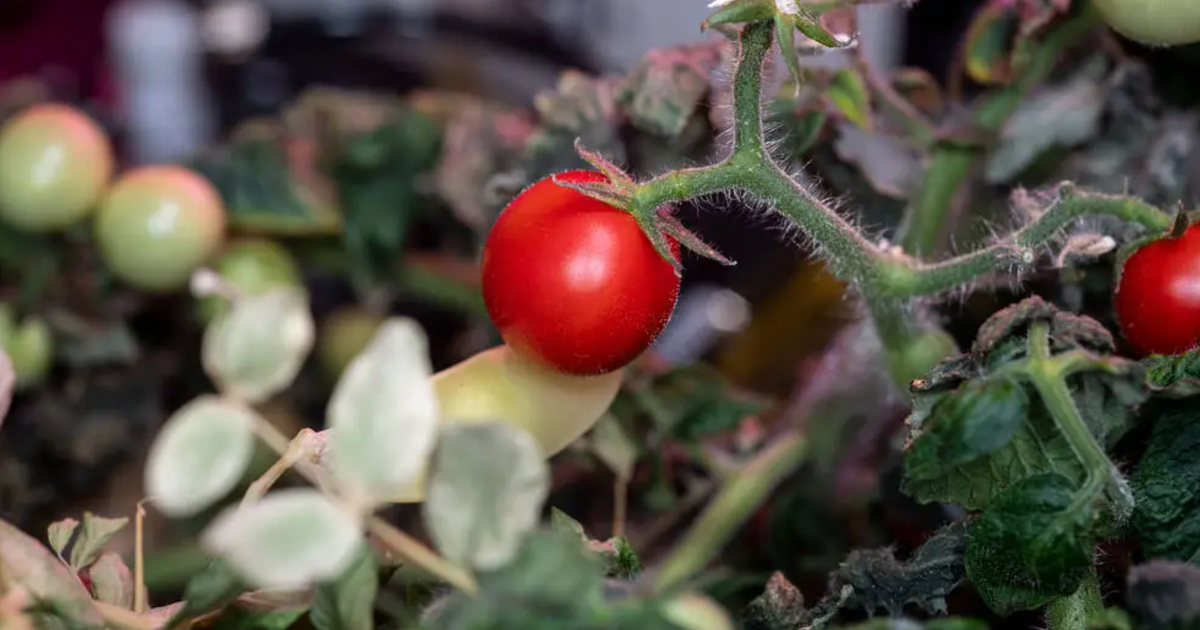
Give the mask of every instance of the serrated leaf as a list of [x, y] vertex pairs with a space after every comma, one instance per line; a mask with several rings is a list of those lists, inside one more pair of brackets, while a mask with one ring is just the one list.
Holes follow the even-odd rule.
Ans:
[[500, 569], [516, 555], [527, 535], [536, 528], [542, 507], [549, 490], [549, 470], [536, 443], [530, 435], [510, 425], [495, 423], [455, 424], [444, 427], [435, 454], [423, 513], [432, 538], [443, 555], [456, 564], [486, 571]]
[[290, 386], [306, 359], [314, 343], [315, 327], [309, 308], [307, 293], [303, 288], [276, 288], [261, 294], [241, 296], [233, 302], [229, 311], [216, 317], [205, 331], [202, 350], [205, 370], [223, 392], [250, 403], [262, 402]]
[[373, 612], [378, 585], [377, 566], [374, 556], [364, 544], [357, 553], [353, 562], [335, 579], [318, 585], [315, 590], [310, 618], [317, 630], [371, 630], [375, 627]]
[[871, 103], [870, 94], [865, 80], [859, 72], [851, 68], [842, 68], [833, 73], [825, 89], [825, 95], [829, 100], [832, 106], [849, 121], [858, 127], [866, 131], [871, 131], [873, 127], [871, 115]]
[[938, 400], [932, 409], [921, 436], [913, 442], [904, 459], [905, 476], [914, 481], [928, 481], [945, 476], [947, 470], [967, 464], [1007, 446], [1011, 442], [1025, 420], [1029, 403], [1028, 395], [1018, 383], [1004, 378], [971, 380], [954, 392]]
[[[29, 614], [37, 627], [49, 630], [60, 630], [83, 626], [102, 627], [103, 621], [93, 605], [91, 597], [82, 584], [60, 560], [38, 541], [7, 522], [0, 519], [0, 592], [8, 593], [15, 589], [23, 589], [32, 600], [51, 604], [57, 614], [53, 615], [33, 611]], [[64, 619], [70, 623], [64, 625]]]
[[133, 574], [123, 560], [117, 554], [110, 552], [104, 552], [87, 567], [86, 572], [92, 583], [92, 591], [97, 600], [128, 609], [133, 609], [135, 587]]
[[333, 392], [327, 411], [327, 426], [332, 429], [331, 464], [336, 478], [365, 504], [384, 500], [414, 481], [426, 468], [437, 433], [439, 410], [431, 379], [432, 372], [425, 333], [414, 320], [392, 317], [381, 325], [369, 346], [350, 363]]
[[74, 535], [80, 524], [78, 520], [69, 517], [52, 523], [48, 528], [48, 541], [51, 547], [59, 557], [66, 561], [64, 554]]
[[166, 422], [151, 447], [145, 469], [146, 490], [159, 510], [172, 517], [191, 516], [208, 507], [231, 491], [241, 480], [253, 455], [254, 445], [253, 429], [256, 418], [250, 410], [210, 395], [205, 395], [195, 399], [176, 411]]
[[1150, 558], [1176, 560], [1200, 565], [1200, 458], [1195, 457], [1200, 445], [1200, 410], [1187, 402], [1179, 402], [1168, 407], [1155, 419], [1148, 445], [1131, 479], [1136, 498], [1132, 521], [1146, 556]]
[[1131, 568], [1127, 577], [1126, 602], [1138, 630], [1195, 630], [1200, 628], [1200, 567], [1190, 564], [1167, 561], [1151, 561]]
[[1001, 615], [1038, 608], [1075, 592], [1091, 568], [1094, 549], [1092, 504], [1096, 497], [1089, 496], [1075, 483], [1061, 475], [1050, 473], [1026, 477], [1002, 492], [974, 524], [966, 546], [964, 562], [968, 577], [988, 606]]
[[352, 563], [362, 539], [361, 525], [349, 512], [336, 505], [317, 490], [305, 488], [278, 490], [249, 505], [228, 508], [202, 533], [202, 544], [209, 551], [218, 555], [247, 582], [262, 588], [295, 589], [336, 577]]
[[1171, 398], [1186, 398], [1200, 394], [1200, 350], [1195, 350], [1177, 355], [1152, 355], [1142, 361], [1147, 370], [1147, 381], [1156, 394]]
[[853, 586], [853, 594], [841, 606], [859, 606], [870, 615], [882, 608], [891, 616], [900, 616], [908, 605], [915, 605], [932, 614], [946, 612], [945, 598], [962, 582], [965, 575], [963, 557], [969, 535], [969, 525], [958, 521], [939, 530], [924, 543], [905, 561], [897, 560], [891, 548], [852, 551], [847, 558], [830, 576], [830, 593], [840, 593], [845, 585]]
[[89, 565], [100, 557], [104, 546], [129, 523], [128, 517], [112, 518], [100, 517], [90, 512], [85, 512], [82, 525], [71, 551], [70, 564], [75, 570], [79, 570]]

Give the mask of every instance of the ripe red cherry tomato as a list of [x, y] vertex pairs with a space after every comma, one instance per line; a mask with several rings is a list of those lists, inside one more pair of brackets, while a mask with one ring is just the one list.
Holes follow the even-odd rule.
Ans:
[[1140, 248], [1126, 260], [1115, 294], [1116, 315], [1123, 335], [1136, 352], [1143, 354], [1178, 354], [1195, 347], [1200, 340], [1200, 224], [1189, 226], [1181, 236], [1154, 241]]
[[[557, 184], [548, 176], [523, 191], [502, 211], [487, 237], [482, 258], [482, 287], [486, 308], [508, 346], [560, 372], [578, 375], [600, 374], [618, 370], [646, 350], [667, 324], [679, 293], [680, 281], [671, 265], [660, 257], [631, 214]], [[572, 171], [556, 176], [562, 181], [577, 183], [605, 181], [603, 174], [591, 171]], [[678, 242], [670, 240], [675, 256], [679, 256]]]

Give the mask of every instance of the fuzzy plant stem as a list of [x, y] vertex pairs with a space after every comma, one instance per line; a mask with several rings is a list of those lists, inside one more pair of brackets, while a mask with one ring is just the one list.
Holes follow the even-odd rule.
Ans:
[[661, 593], [670, 591], [701, 570], [715, 557], [733, 535], [765, 500], [781, 481], [801, 466], [808, 452], [808, 442], [797, 428], [778, 437], [752, 460], [726, 481], [723, 488], [662, 563], [655, 576], [653, 583], [654, 591]]
[[[924, 179], [901, 224], [899, 242], [904, 250], [915, 257], [935, 254], [946, 233], [949, 215], [956, 199], [966, 187], [982, 156], [979, 146], [969, 146], [953, 140], [945, 140], [936, 145]], [[977, 109], [972, 134], [987, 141], [995, 137], [1028, 93], [1049, 75], [1063, 51], [1074, 44], [1096, 24], [1096, 14], [1086, 2], [1080, 13], [1057, 27], [1031, 53], [1020, 77], [1010, 85], [989, 94]]]
[[[1037, 260], [1037, 249], [1056, 237], [1060, 230], [1083, 215], [1110, 215], [1154, 229], [1169, 228], [1171, 217], [1135, 198], [1087, 194], [1067, 185], [1059, 186], [1057, 199], [1027, 226], [981, 250], [936, 263], [922, 263], [918, 258], [888, 250], [867, 240], [847, 220], [790, 177], [768, 154], [763, 139], [762, 108], [762, 68], [773, 37], [771, 21], [749, 23], [742, 31], [733, 87], [735, 144], [728, 157], [710, 166], [669, 172], [634, 186], [629, 198], [630, 209], [643, 225], [653, 224], [659, 206], [723, 191], [740, 190], [768, 203], [814, 241], [833, 274], [850, 283], [859, 293], [887, 352], [896, 382], [906, 384], [913, 371], [903, 358], [923, 332], [916, 317], [915, 298], [951, 290], [989, 273], [1030, 267]], [[1031, 84], [1051, 68], [1059, 50], [1079, 37], [1078, 31], [1092, 21], [1078, 18], [1055, 33], [1033, 61], [1023, 83]], [[983, 108], [982, 122], [997, 128], [1028, 88], [1017, 85], [996, 95], [992, 106]], [[958, 171], [947, 166], [936, 172], [940, 178]], [[957, 163], [948, 156], [946, 164]]]

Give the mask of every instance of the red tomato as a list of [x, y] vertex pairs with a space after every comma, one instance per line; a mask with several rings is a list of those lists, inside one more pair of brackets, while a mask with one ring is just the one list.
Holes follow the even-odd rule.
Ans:
[[1166, 238], [1149, 243], [1136, 251], [1125, 262], [1115, 294], [1116, 315], [1123, 335], [1136, 352], [1143, 354], [1178, 354], [1195, 347], [1200, 340], [1200, 224], [1190, 226], [1179, 238]]
[[[502, 211], [487, 237], [482, 260], [482, 290], [488, 312], [508, 346], [560, 372], [578, 375], [600, 374], [619, 370], [648, 348], [669, 321], [681, 284], [671, 265], [660, 257], [631, 214], [557, 184], [548, 176], [523, 191]], [[571, 182], [602, 182], [605, 175], [591, 171], [573, 171], [557, 175], [561, 180]], [[679, 244], [671, 239], [674, 256], [679, 257]]]

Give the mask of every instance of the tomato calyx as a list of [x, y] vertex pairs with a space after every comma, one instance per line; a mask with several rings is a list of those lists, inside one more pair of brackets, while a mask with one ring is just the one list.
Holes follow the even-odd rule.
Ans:
[[556, 175], [551, 175], [551, 179], [556, 184], [630, 213], [660, 256], [670, 264], [679, 275], [682, 271], [682, 263], [673, 252], [668, 237], [672, 238], [682, 246], [703, 257], [727, 266], [737, 265], [735, 261], [723, 255], [694, 232], [685, 227], [674, 214], [674, 208], [669, 204], [664, 204], [647, 213], [639, 212], [633, 209], [633, 199], [639, 187], [628, 173], [599, 154], [586, 149], [577, 138], [574, 146], [578, 154], [607, 178], [608, 182], [570, 182], [562, 180]]

